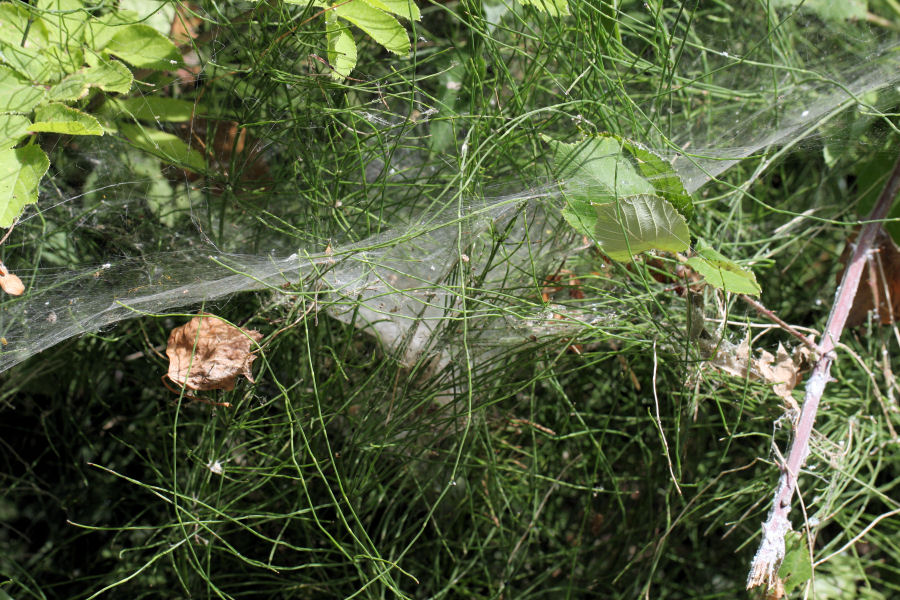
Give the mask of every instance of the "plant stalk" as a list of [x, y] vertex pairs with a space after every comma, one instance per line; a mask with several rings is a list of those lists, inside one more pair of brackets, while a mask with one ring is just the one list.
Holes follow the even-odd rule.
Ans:
[[747, 589], [765, 584], [771, 589], [776, 583], [777, 573], [785, 554], [785, 536], [791, 527], [788, 517], [791, 501], [797, 485], [797, 477], [809, 453], [809, 441], [818, 407], [826, 385], [830, 378], [830, 368], [836, 356], [834, 349], [841, 336], [854, 300], [865, 264], [881, 225], [880, 221], [886, 217], [900, 188], [900, 157], [898, 157], [886, 184], [860, 232], [855, 248], [844, 272], [824, 333], [817, 348], [819, 358], [805, 386], [805, 397], [786, 463], [781, 466], [781, 474], [772, 505], [766, 521], [762, 526], [762, 540], [752, 563], [747, 582]]

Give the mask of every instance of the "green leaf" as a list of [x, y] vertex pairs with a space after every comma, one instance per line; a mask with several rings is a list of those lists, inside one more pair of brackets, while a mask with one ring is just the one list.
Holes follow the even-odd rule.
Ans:
[[416, 4], [411, 0], [364, 0], [366, 3], [375, 8], [407, 19], [411, 21], [418, 21], [421, 17], [420, 12]]
[[131, 71], [121, 62], [114, 60], [107, 60], [100, 58], [94, 66], [86, 67], [68, 76], [48, 90], [48, 98], [52, 101], [73, 101], [85, 97], [90, 87], [96, 87], [109, 92], [126, 93], [130, 90], [133, 83], [133, 77]]
[[387, 13], [361, 1], [353, 1], [351, 2], [344, 2], [334, 5], [332, 12], [337, 16], [346, 20], [360, 28], [377, 42], [391, 52], [401, 55], [407, 55], [410, 50], [410, 42], [406, 31], [396, 19]]
[[191, 148], [175, 135], [154, 129], [130, 124], [120, 124], [117, 129], [129, 143], [156, 156], [169, 163], [185, 167], [200, 173], [205, 172], [206, 162], [202, 154]]
[[667, 200], [689, 221], [693, 215], [693, 203], [690, 195], [684, 187], [683, 181], [670, 164], [654, 153], [637, 143], [630, 140], [613, 136], [622, 141], [624, 147], [632, 156], [639, 171], [655, 189], [656, 193]]
[[[23, 76], [36, 83], [44, 84], [56, 81], [75, 69], [69, 56], [65, 56], [59, 48], [28, 48], [0, 43], [0, 58], [5, 64], [14, 69]], [[73, 49], [73, 54], [79, 54], [78, 49]]]
[[48, 132], [71, 135], [103, 135], [104, 131], [102, 127], [95, 117], [76, 109], [60, 103], [51, 103], [38, 107], [35, 111], [35, 122], [28, 128], [33, 132]]
[[130, 70], [127, 66], [120, 62], [115, 60], [107, 60], [100, 58], [94, 66], [88, 67], [84, 74], [90, 85], [99, 87], [103, 91], [125, 94], [131, 90], [134, 78]]
[[739, 293], [757, 296], [762, 292], [752, 271], [743, 269], [738, 265], [713, 249], [704, 240], [698, 240], [694, 248], [698, 255], [689, 259], [687, 264], [703, 277], [707, 283], [719, 289], [734, 293]]
[[552, 16], [563, 16], [570, 15], [569, 7], [567, 0], [521, 0], [522, 4], [526, 5], [530, 5]]
[[180, 64], [180, 55], [173, 42], [148, 25], [138, 24], [132, 24], [118, 29], [103, 49], [107, 53], [112, 54], [139, 68], [155, 69], [159, 70], [171, 68], [175, 65]]
[[635, 142], [610, 134], [601, 134], [573, 143], [564, 143], [544, 137], [551, 147], [555, 175], [565, 181], [567, 198], [578, 198], [597, 203], [607, 201], [616, 197], [646, 193], [659, 195], [668, 200], [687, 220], [692, 217], [693, 203], [680, 178], [669, 163], [654, 153]]
[[10, 114], [0, 114], [0, 149], [5, 149], [10, 148], [16, 144], [20, 138], [28, 134], [30, 122], [26, 117], [20, 115]]
[[12, 112], [29, 113], [44, 97], [44, 91], [40, 88], [32, 85], [20, 77], [14, 70], [4, 66], [0, 66], [0, 112]]
[[162, 34], [166, 36], [170, 33], [172, 23], [176, 15], [176, 4], [168, 0], [119, 0], [118, 6], [120, 11], [126, 11], [134, 13], [138, 20], [152, 27]]
[[587, 236], [591, 239], [594, 239], [594, 228], [598, 219], [596, 211], [593, 205], [587, 201], [577, 201], [575, 202], [568, 202], [561, 212], [563, 216], [570, 226], [574, 228], [579, 234]]
[[336, 79], [345, 79], [357, 64], [357, 48], [354, 40], [348, 28], [338, 23], [329, 23], [326, 27], [326, 34], [328, 46], [328, 60], [333, 69], [332, 76]]
[[81, 0], [38, 0], [37, 8], [47, 27], [48, 37], [48, 46], [53, 46], [61, 48], [80, 46], [84, 39], [86, 23], [90, 16]]
[[191, 101], [153, 96], [143, 96], [134, 98], [120, 99], [111, 99], [107, 102], [108, 108], [116, 113], [123, 113], [135, 119], [150, 122], [188, 122], [198, 111], [198, 107]]
[[656, 190], [639, 172], [628, 156], [623, 153], [623, 143], [620, 138], [612, 136], [596, 136], [574, 143], [565, 143], [545, 138], [551, 147], [552, 159], [557, 177], [563, 180], [567, 197], [597, 203], [605, 203], [622, 196], [630, 196], [642, 194], [654, 194]]
[[24, 40], [27, 46], [45, 47], [48, 43], [48, 35], [45, 23], [39, 16], [26, 9], [21, 5], [3, 1], [0, 5], [0, 22], [2, 26], [0, 30], [0, 42], [15, 46], [21, 46]]
[[0, 150], [0, 227], [8, 228], [22, 212], [26, 205], [36, 203], [38, 196], [38, 187], [41, 179], [49, 168], [49, 160], [45, 153], [36, 145], [31, 145], [21, 148]]
[[810, 554], [805, 536], [800, 532], [788, 531], [785, 536], [785, 556], [779, 569], [778, 576], [782, 581], [785, 595], [789, 595], [795, 589], [811, 579], [813, 573]]
[[845, 20], [860, 20], [865, 21], [868, 11], [867, 0], [771, 0], [771, 6], [775, 8], [800, 9], [817, 14], [824, 21]]
[[594, 204], [597, 220], [594, 226], [594, 238], [601, 250], [614, 260], [627, 262], [633, 255], [652, 249], [673, 252], [688, 250], [690, 237], [686, 222], [680, 213], [664, 198], [651, 194], [640, 194], [601, 204]]

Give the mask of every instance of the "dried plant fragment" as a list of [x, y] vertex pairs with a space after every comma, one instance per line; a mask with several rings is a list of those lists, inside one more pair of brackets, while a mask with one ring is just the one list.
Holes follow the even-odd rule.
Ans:
[[711, 366], [732, 376], [767, 382], [773, 386], [773, 390], [784, 402], [786, 408], [795, 413], [799, 413], [799, 407], [793, 398], [792, 391], [801, 380], [804, 372], [812, 362], [810, 350], [804, 346], [797, 347], [792, 356], [780, 343], [775, 355], [765, 350], [761, 351], [759, 358], [752, 358], [748, 341], [744, 339], [738, 346], [724, 340], [715, 345], [709, 342], [709, 350], [716, 353], [708, 359]]
[[[868, 313], [872, 310], [876, 310], [875, 321], [883, 325], [890, 325], [900, 320], [900, 250], [889, 234], [882, 227], [879, 231], [875, 240], [875, 249], [867, 260], [858, 289], [847, 320], [847, 327], [855, 327], [866, 322]], [[840, 260], [846, 264], [850, 253], [851, 243]]]
[[25, 288], [23, 283], [19, 277], [9, 271], [1, 261], [0, 264], [0, 288], [9, 295], [18, 296], [23, 293]]
[[236, 377], [241, 374], [253, 383], [251, 364], [256, 357], [251, 351], [253, 347], [263, 336], [257, 331], [238, 328], [211, 314], [201, 314], [184, 325], [173, 329], [169, 337], [166, 352], [170, 361], [168, 376], [174, 383], [192, 390], [234, 389]]

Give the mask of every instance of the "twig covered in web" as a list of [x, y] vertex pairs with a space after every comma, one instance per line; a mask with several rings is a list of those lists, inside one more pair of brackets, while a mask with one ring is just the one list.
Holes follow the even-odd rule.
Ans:
[[824, 334], [817, 347], [818, 359], [805, 387], [805, 396], [799, 419], [795, 426], [794, 438], [786, 462], [781, 465], [781, 474], [768, 517], [762, 527], [762, 540], [752, 562], [747, 582], [747, 589], [765, 584], [770, 588], [775, 584], [778, 569], [785, 555], [785, 534], [792, 529], [788, 516], [799, 473], [809, 453], [809, 441], [818, 407], [830, 375], [830, 368], [836, 356], [834, 350], [843, 331], [856, 294], [866, 260], [881, 226], [880, 221], [887, 216], [894, 198], [900, 190], [900, 158], [898, 158], [884, 188], [861, 231], [840, 283], [837, 296], [828, 319]]

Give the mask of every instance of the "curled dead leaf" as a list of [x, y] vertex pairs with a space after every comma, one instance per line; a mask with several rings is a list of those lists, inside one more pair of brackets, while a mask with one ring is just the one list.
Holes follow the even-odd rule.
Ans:
[[256, 357], [251, 351], [253, 347], [263, 336], [257, 331], [238, 328], [213, 315], [204, 313], [192, 319], [184, 325], [173, 329], [169, 337], [166, 352], [170, 362], [168, 372], [169, 379], [176, 384], [192, 390], [234, 389], [236, 377], [241, 374], [253, 383], [251, 364]]
[[[867, 321], [868, 313], [874, 309], [876, 311], [874, 321], [884, 325], [890, 325], [900, 320], [900, 249], [883, 227], [878, 233], [874, 245], [874, 250], [868, 258], [846, 323], [848, 327], [859, 326]], [[850, 256], [851, 241], [841, 257], [841, 262], [846, 265]], [[837, 280], [843, 277], [842, 271]]]
[[21, 295], [25, 289], [24, 285], [20, 278], [14, 274], [7, 271], [5, 274], [0, 274], [0, 288], [8, 294], [16, 296]]
[[773, 390], [784, 402], [785, 407], [792, 411], [799, 412], [799, 407], [792, 395], [792, 391], [800, 382], [805, 372], [813, 362], [810, 350], [805, 346], [800, 346], [791, 354], [780, 343], [775, 355], [765, 350], [761, 350], [759, 358], [752, 358], [748, 341], [744, 339], [738, 346], [723, 339], [714, 345], [711, 341], [705, 341], [709, 346], [710, 353], [715, 352], [709, 358], [709, 365], [732, 376], [765, 382], [773, 386]]

